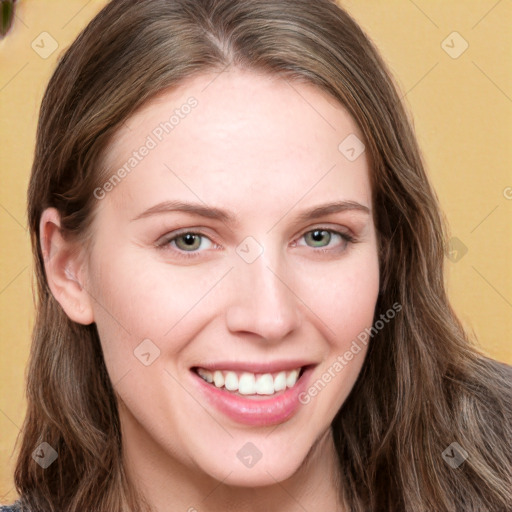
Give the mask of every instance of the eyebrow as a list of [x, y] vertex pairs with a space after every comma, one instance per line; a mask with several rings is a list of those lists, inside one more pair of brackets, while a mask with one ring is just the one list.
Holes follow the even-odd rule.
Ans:
[[[239, 224], [235, 215], [228, 211], [218, 208], [198, 203], [168, 200], [157, 204], [144, 211], [132, 219], [132, 221], [159, 214], [175, 212], [183, 212], [211, 219], [218, 220], [224, 223], [235, 226]], [[355, 201], [336, 201], [319, 205], [306, 209], [296, 216], [297, 222], [304, 222], [335, 213], [347, 211], [354, 211], [369, 214], [371, 209]]]

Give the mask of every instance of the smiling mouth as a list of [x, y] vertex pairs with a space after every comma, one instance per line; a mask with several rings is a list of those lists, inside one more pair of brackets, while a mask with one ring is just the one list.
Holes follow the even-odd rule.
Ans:
[[292, 370], [269, 373], [254, 373], [245, 371], [221, 370], [212, 371], [199, 367], [191, 369], [207, 383], [221, 390], [230, 392], [234, 394], [246, 397], [257, 396], [274, 396], [294, 387], [304, 371], [305, 367], [300, 367]]

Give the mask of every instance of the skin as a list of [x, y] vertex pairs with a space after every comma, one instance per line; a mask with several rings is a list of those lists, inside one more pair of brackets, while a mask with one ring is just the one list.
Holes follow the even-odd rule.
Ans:
[[[310, 383], [317, 381], [350, 346], [360, 332], [371, 326], [379, 288], [379, 270], [376, 233], [373, 219], [369, 161], [365, 152], [351, 162], [337, 148], [350, 133], [364, 139], [352, 118], [338, 102], [316, 87], [236, 69], [222, 73], [199, 75], [150, 101], [124, 124], [109, 147], [105, 162], [112, 175], [141, 146], [156, 127], [193, 95], [199, 104], [98, 203], [92, 229], [93, 244], [88, 252], [61, 237], [58, 213], [50, 207], [41, 218], [42, 242], [51, 290], [72, 321], [97, 324], [107, 368], [118, 397], [126, 468], [130, 479], [143, 491], [156, 510], [220, 510], [255, 511], [342, 510], [335, 481], [339, 479], [330, 424], [351, 390], [363, 364], [366, 346], [306, 405], [302, 405], [292, 418], [276, 426], [247, 426], [230, 419], [207, 402], [194, 381], [190, 368], [211, 361], [270, 361], [303, 358], [316, 364]], [[236, 226], [187, 213], [167, 212], [132, 220], [151, 207], [166, 200], [192, 201], [229, 210], [237, 220]], [[305, 209], [331, 201], [356, 201], [370, 211], [349, 210], [325, 215], [315, 220], [297, 221], [297, 215]], [[157, 249], [156, 244], [166, 235], [183, 228], [206, 235], [193, 247], [198, 257], [185, 259], [186, 244], [177, 240]], [[249, 265], [235, 249], [250, 235], [264, 248], [263, 253]], [[150, 339], [161, 352], [151, 365], [145, 366], [133, 354], [143, 339]], [[244, 467], [236, 453], [249, 441], [263, 454], [260, 461], [251, 468]], [[316, 243], [304, 235], [319, 227], [351, 234], [358, 242], [345, 242], [338, 234], [326, 235]]]

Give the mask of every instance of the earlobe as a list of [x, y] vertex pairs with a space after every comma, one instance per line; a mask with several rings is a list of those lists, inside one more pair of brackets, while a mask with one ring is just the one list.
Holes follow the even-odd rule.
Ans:
[[83, 284], [84, 269], [81, 252], [76, 244], [65, 238], [62, 233], [61, 229], [59, 212], [54, 208], [47, 208], [42, 214], [39, 227], [41, 248], [49, 288], [54, 296], [70, 319], [78, 323], [86, 325], [91, 324], [94, 320], [91, 298]]

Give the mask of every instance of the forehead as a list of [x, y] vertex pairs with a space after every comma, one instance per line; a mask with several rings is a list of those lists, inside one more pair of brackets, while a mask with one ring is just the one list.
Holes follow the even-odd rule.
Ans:
[[357, 200], [370, 206], [371, 200], [368, 159], [364, 151], [355, 159], [346, 157], [346, 142], [360, 144], [355, 150], [360, 151], [363, 137], [357, 125], [343, 106], [327, 93], [314, 85], [289, 81], [278, 77], [259, 74], [249, 71], [231, 70], [195, 76], [173, 89], [162, 92], [131, 116], [117, 132], [106, 154], [107, 179], [124, 167], [123, 176], [108, 194], [109, 202], [115, 203], [117, 208], [133, 212], [165, 200], [180, 199], [198, 200], [211, 205], [230, 206], [241, 213], [258, 211], [276, 215], [300, 201], [304, 205], [331, 200]]

